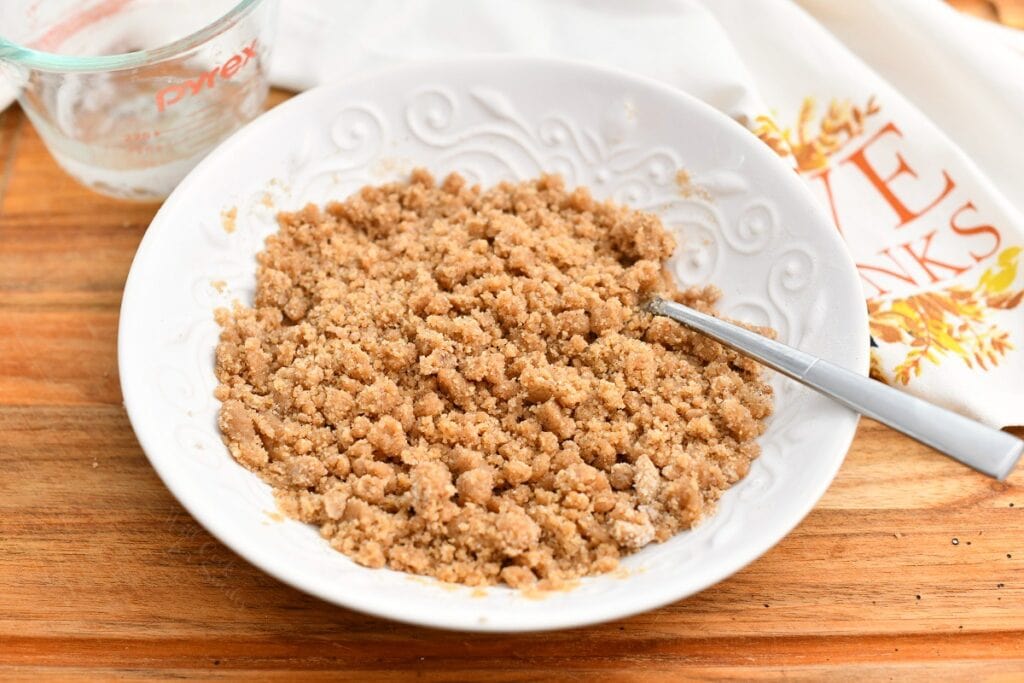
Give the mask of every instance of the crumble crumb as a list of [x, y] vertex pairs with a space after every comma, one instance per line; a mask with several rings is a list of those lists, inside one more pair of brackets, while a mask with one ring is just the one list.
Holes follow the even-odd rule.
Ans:
[[256, 304], [216, 312], [222, 331], [216, 354], [220, 427], [233, 458], [268, 481], [284, 514], [318, 526], [324, 539], [357, 562], [477, 586], [501, 583], [531, 591], [571, 586], [579, 576], [614, 571], [621, 557], [691, 527], [712, 509], [722, 492], [746, 474], [771, 410], [771, 392], [757, 364], [638, 305], [655, 293], [710, 313], [719, 294], [713, 286], [677, 291], [663, 267], [675, 244], [656, 216], [592, 198], [585, 188], [567, 190], [557, 175], [481, 190], [453, 173], [438, 185], [426, 171], [415, 170], [409, 182], [364, 188], [346, 201], [279, 215], [280, 228], [258, 256]]
[[232, 207], [221, 212], [221, 221], [223, 230], [229, 234], [234, 233], [237, 227], [237, 207]]

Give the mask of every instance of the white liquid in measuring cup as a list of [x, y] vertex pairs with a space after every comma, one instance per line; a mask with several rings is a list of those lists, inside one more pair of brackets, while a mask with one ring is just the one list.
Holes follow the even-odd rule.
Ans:
[[81, 93], [81, 84], [63, 83], [50, 95], [54, 104], [53, 119], [32, 118], [58, 163], [87, 186], [108, 194], [144, 199], [165, 197], [188, 171], [218, 142], [260, 113], [267, 89], [231, 83], [219, 84], [215, 92], [201, 92], [156, 112], [156, 93], [150, 88], [143, 92], [131, 92], [122, 86], [108, 87], [92, 78], [93, 89]]
[[[238, 25], [205, 43], [175, 57], [134, 68], [99, 72], [30, 72], [22, 99], [27, 112], [59, 164], [84, 184], [105, 194], [138, 199], [160, 199], [170, 193], [183, 176], [218, 142], [261, 112], [268, 88], [264, 66], [266, 53], [251, 25], [246, 32]], [[62, 54], [94, 56], [125, 53], [167, 45], [219, 17], [204, 18], [185, 12], [169, 13], [165, 4], [157, 2], [117, 3], [118, 10], [62, 36], [58, 27], [38, 40], [40, 45]]]

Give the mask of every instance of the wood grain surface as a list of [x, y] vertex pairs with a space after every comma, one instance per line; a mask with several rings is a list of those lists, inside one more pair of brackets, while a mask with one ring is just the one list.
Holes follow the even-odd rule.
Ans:
[[430, 680], [616, 679], [677, 680], [692, 678], [866, 680], [958, 678], [1017, 681], [1024, 671], [1024, 467], [1003, 484], [982, 477], [870, 421], [863, 421], [843, 469], [819, 505], [789, 537], [745, 570], [697, 596], [634, 618], [574, 631], [515, 636], [450, 633], [400, 625], [329, 605], [285, 586], [240, 559], [200, 528], [161, 484], [134, 437], [121, 402], [115, 354], [119, 300], [134, 251], [156, 207], [108, 200], [81, 188], [59, 170], [17, 106], [0, 115], [0, 677], [17, 679], [40, 676], [89, 679], [167, 677], [379, 680], [413, 675]]

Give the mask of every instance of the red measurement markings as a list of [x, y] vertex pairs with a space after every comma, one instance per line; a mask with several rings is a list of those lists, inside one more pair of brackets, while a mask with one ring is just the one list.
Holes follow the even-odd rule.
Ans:
[[150, 156], [163, 153], [168, 150], [168, 145], [159, 143], [160, 132], [155, 130], [150, 131], [137, 131], [126, 133], [123, 137], [122, 141], [126, 150], [131, 153], [143, 156]]
[[56, 24], [31, 46], [40, 51], [53, 52], [68, 38], [85, 28], [116, 13], [130, 1], [128, 0], [105, 0]]

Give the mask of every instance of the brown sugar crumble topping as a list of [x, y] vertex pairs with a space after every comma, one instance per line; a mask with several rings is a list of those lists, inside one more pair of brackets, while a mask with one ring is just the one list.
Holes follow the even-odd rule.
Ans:
[[234, 458], [269, 482], [284, 513], [317, 526], [332, 546], [366, 567], [386, 567], [463, 584], [556, 587], [583, 575], [608, 572], [627, 554], [689, 528], [712, 509], [723, 491], [746, 474], [771, 409], [771, 392], [757, 364], [665, 318], [651, 317], [639, 305], [654, 293], [711, 313], [718, 291], [712, 287], [677, 291], [663, 268], [675, 244], [656, 216], [595, 199], [582, 187], [568, 192], [556, 175], [481, 191], [453, 173], [438, 186], [428, 172], [417, 170], [409, 182], [367, 187], [343, 202], [279, 215], [280, 228], [259, 255], [255, 306], [217, 311], [223, 329], [216, 355], [221, 430]]

